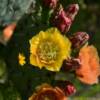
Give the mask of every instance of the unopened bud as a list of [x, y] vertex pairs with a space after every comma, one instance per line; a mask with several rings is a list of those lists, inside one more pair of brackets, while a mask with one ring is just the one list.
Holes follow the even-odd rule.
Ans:
[[68, 6], [66, 10], [66, 16], [68, 17], [73, 21], [79, 10], [79, 5], [77, 4], [72, 4]]
[[58, 87], [62, 89], [64, 92], [66, 96], [68, 96], [74, 94], [76, 91], [76, 89], [74, 85], [69, 81], [57, 81], [57, 83], [56, 83]]
[[55, 8], [57, 4], [58, 0], [43, 0], [44, 5], [47, 7], [51, 8]]
[[71, 58], [63, 61], [62, 70], [64, 71], [75, 70], [79, 68], [80, 66], [80, 59], [76, 58]]
[[85, 32], [79, 32], [75, 33], [71, 38], [70, 36], [70, 40], [72, 43], [72, 48], [78, 48], [82, 46], [84, 44], [89, 40], [89, 35]]
[[16, 23], [13, 23], [9, 25], [3, 30], [2, 36], [1, 34], [0, 38], [0, 42], [5, 45], [7, 44], [7, 43], [10, 39], [13, 34], [14, 31], [16, 27]]
[[66, 13], [61, 5], [58, 7], [57, 8], [54, 12], [50, 20], [51, 24], [59, 29], [60, 31], [64, 33], [68, 31], [69, 31], [70, 27], [72, 23], [72, 21], [68, 16], [67, 18]]
[[76, 91], [76, 89], [73, 84], [72, 85], [71, 83], [67, 85], [64, 90], [66, 95], [69, 96], [75, 93]]

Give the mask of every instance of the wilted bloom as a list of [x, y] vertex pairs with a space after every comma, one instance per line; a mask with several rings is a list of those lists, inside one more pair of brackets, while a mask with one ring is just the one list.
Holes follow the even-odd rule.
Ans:
[[55, 10], [50, 20], [51, 24], [56, 27], [62, 32], [67, 32], [69, 29], [72, 23], [72, 21], [68, 16], [67, 18], [66, 13], [61, 5], [60, 6], [60, 7]]
[[22, 54], [20, 52], [18, 56], [19, 63], [22, 67], [26, 62], [25, 61], [25, 56]]
[[40, 31], [38, 35], [37, 33], [37, 35], [32, 37], [33, 38], [29, 40], [30, 46], [30, 64], [34, 65], [35, 66], [40, 68], [40, 69], [44, 67], [49, 70], [52, 71], [59, 71], [62, 65], [64, 59], [66, 59], [70, 56], [71, 48], [71, 44], [68, 38], [62, 35], [61, 35], [60, 31], [56, 28], [51, 28], [45, 31]]
[[80, 62], [81, 64], [80, 59], [76, 58], [70, 58], [68, 59], [63, 61], [62, 70], [64, 71], [75, 70], [80, 67]]
[[79, 58], [81, 62], [81, 65], [79, 69], [76, 69], [76, 74], [79, 80], [83, 82], [84, 83], [93, 85], [92, 84], [98, 83], [98, 78], [100, 75], [100, 66], [99, 59], [98, 55], [97, 50], [94, 46], [89, 46], [85, 45], [80, 51], [79, 54]]
[[27, 100], [67, 100], [67, 98], [62, 90], [58, 87], [53, 87], [47, 84], [43, 84], [42, 86], [38, 87], [37, 91], [35, 92], [37, 93], [33, 93], [33, 95]]
[[89, 35], [85, 32], [78, 32], [74, 33], [74, 34], [71, 38], [70, 36], [70, 40], [72, 43], [72, 48], [78, 48], [82, 46], [84, 44], [89, 40]]
[[44, 3], [46, 7], [53, 8], [55, 8], [57, 4], [58, 0], [43, 0], [43, 4]]
[[79, 10], [79, 5], [77, 4], [71, 4], [67, 7], [66, 12], [66, 16], [68, 17], [73, 21]]
[[16, 23], [13, 23], [9, 25], [3, 30], [3, 33], [1, 37], [0, 38], [0, 42], [4, 44], [5, 45], [10, 39], [13, 34], [14, 30], [16, 27]]

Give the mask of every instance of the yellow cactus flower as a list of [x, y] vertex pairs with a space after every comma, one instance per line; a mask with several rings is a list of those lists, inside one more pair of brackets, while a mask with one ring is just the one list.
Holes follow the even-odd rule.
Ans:
[[30, 46], [30, 64], [31, 64], [40, 68], [40, 69], [44, 67], [48, 70], [53, 71], [59, 71], [62, 65], [64, 59], [66, 59], [70, 56], [71, 48], [71, 43], [68, 38], [62, 35], [61, 35], [60, 31], [56, 28], [51, 28], [49, 29], [44, 32], [45, 31], [40, 31], [38, 35], [37, 33], [37, 35], [32, 37], [33, 38], [29, 40]]
[[20, 52], [18, 56], [19, 63], [22, 67], [26, 62], [25, 61], [25, 56], [22, 54]]

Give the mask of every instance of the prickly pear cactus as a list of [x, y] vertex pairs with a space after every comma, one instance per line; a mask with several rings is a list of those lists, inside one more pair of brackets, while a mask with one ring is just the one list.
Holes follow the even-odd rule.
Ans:
[[0, 26], [4, 26], [12, 22], [17, 22], [23, 15], [23, 14], [27, 13], [27, 12], [29, 9], [31, 5], [31, 4], [35, 4], [35, 0], [0, 0]]

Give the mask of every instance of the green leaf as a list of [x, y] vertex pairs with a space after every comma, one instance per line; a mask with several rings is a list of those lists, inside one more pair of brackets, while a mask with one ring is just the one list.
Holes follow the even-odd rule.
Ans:
[[4, 100], [3, 95], [1, 90], [0, 93], [0, 100]]
[[2, 77], [6, 72], [6, 65], [4, 61], [0, 59], [0, 77]]

